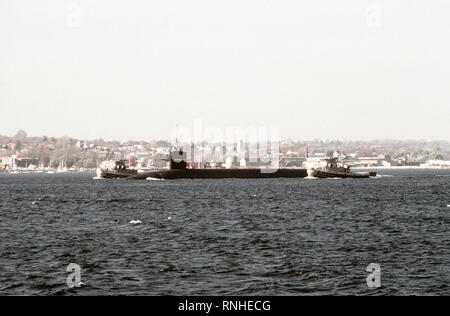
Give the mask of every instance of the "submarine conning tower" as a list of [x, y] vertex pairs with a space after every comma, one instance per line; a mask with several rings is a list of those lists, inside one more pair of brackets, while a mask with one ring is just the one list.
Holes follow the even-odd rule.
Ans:
[[178, 151], [171, 151], [170, 154], [170, 169], [186, 169], [187, 164], [186, 162], [187, 158], [187, 154], [181, 149]]

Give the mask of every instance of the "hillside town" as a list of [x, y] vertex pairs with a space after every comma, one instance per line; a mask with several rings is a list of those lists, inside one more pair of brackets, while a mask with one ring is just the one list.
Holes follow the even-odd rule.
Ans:
[[[102, 161], [109, 160], [125, 160], [129, 168], [146, 168], [151, 169], [166, 168], [169, 150], [173, 149], [171, 142], [164, 140], [140, 141], [106, 141], [102, 139], [90, 140], [84, 140], [67, 137], [43, 137], [28, 136], [22, 129], [13, 136], [0, 136], [0, 171], [54, 172], [91, 170], [97, 168]], [[450, 141], [401, 141], [393, 140], [359, 141], [322, 140], [306, 141], [283, 140], [279, 144], [279, 167], [303, 167], [308, 160], [317, 160], [334, 157], [340, 161], [355, 168], [372, 167], [386, 168], [401, 167], [446, 168], [450, 167]], [[191, 146], [193, 154], [187, 159], [192, 161], [193, 167], [203, 168], [232, 167], [249, 167], [267, 164], [264, 159], [256, 160], [249, 159], [248, 144], [242, 142], [231, 144], [209, 144], [202, 142]], [[203, 158], [217, 151], [223, 152], [223, 157], [229, 157], [228, 161], [217, 161]]]

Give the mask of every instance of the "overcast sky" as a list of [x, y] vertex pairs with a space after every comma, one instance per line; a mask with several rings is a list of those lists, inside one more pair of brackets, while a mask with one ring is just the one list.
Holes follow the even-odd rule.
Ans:
[[25, 129], [29, 135], [68, 136], [79, 138], [132, 139], [150, 140], [156, 138], [168, 139], [175, 124], [192, 128], [194, 119], [202, 119], [203, 125], [223, 128], [230, 126], [278, 126], [282, 136], [298, 139], [450, 139], [450, 1], [374, 0], [367, 1], [229, 0], [173, 0], [167, 1], [93, 0], [0, 0], [0, 135], [14, 135], [18, 129]]

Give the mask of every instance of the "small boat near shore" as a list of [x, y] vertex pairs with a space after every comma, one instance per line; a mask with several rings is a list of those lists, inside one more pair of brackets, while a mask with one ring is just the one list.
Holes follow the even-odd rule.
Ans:
[[60, 164], [56, 171], [58, 173], [63, 173], [68, 172], [67, 166], [66, 165], [63, 159], [60, 163]]
[[376, 172], [367, 172], [357, 173], [350, 171], [350, 166], [345, 166], [339, 165], [337, 158], [326, 159], [326, 166], [324, 167], [311, 168], [307, 170], [308, 174], [308, 177], [321, 178], [365, 178], [374, 177], [377, 175]]

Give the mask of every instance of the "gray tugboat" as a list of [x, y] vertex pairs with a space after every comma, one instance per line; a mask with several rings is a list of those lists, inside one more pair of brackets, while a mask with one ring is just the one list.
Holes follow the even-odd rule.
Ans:
[[337, 158], [326, 159], [326, 167], [311, 168], [307, 170], [309, 177], [324, 178], [368, 178], [374, 176], [376, 176], [376, 172], [357, 173], [351, 172], [349, 166], [345, 166], [339, 165]]
[[137, 170], [127, 168], [126, 160], [120, 160], [116, 161], [106, 161], [102, 162], [101, 166], [97, 170], [97, 178], [127, 178], [138, 174]]

